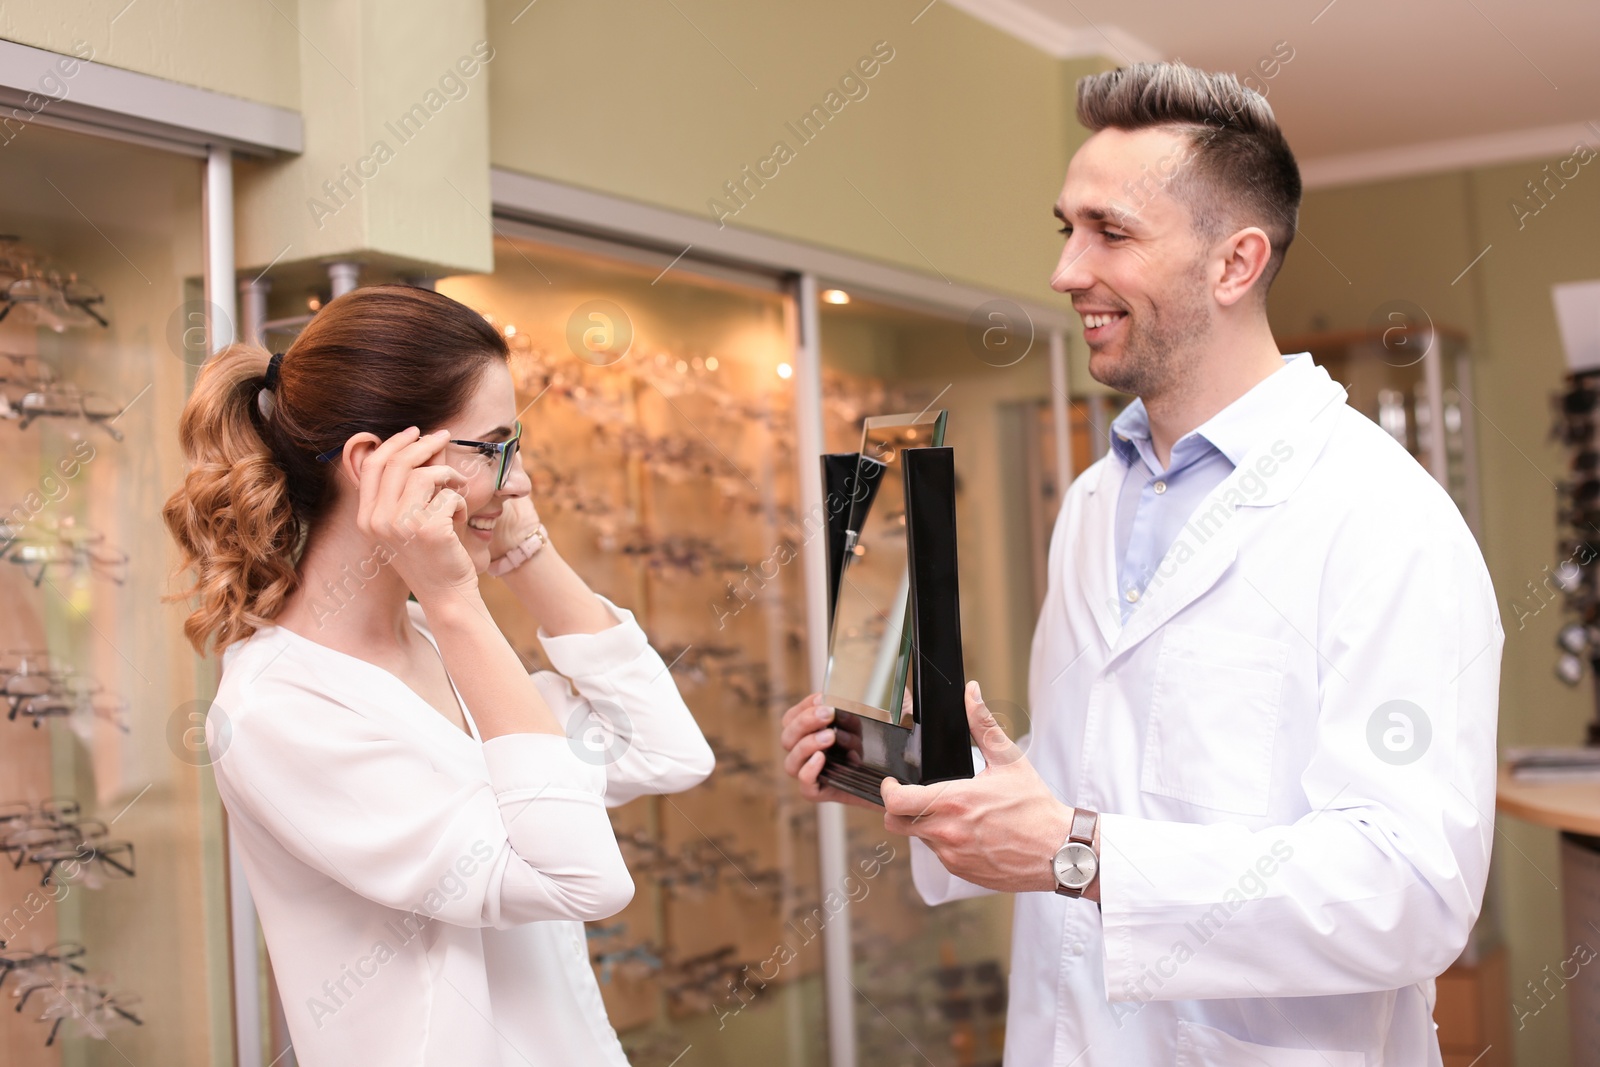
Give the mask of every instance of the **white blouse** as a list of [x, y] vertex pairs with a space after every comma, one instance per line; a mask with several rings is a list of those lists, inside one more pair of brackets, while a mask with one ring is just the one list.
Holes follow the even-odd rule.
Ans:
[[[605, 810], [644, 794], [683, 791], [710, 775], [714, 758], [672, 679], [630, 612], [604, 601], [619, 623], [597, 634], [538, 635], [554, 668], [531, 676], [557, 717], [575, 737], [515, 733], [483, 742], [463, 699], [470, 737], [388, 671], [275, 625], [225, 650], [221, 684], [207, 721], [207, 739], [219, 789], [258, 911], [298, 1061], [306, 1067], [475, 1065], [620, 1065], [627, 1062], [604, 1010], [581, 923], [612, 916], [630, 901], [634, 889]], [[584, 713], [592, 707], [616, 729], [610, 741]], [[433, 643], [421, 606], [410, 603], [413, 625]]]

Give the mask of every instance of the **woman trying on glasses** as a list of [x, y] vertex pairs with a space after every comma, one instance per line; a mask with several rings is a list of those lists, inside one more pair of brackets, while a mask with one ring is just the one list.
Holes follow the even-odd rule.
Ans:
[[[224, 348], [202, 368], [179, 428], [191, 469], [164, 517], [196, 579], [186, 634], [202, 655], [212, 642], [223, 652], [223, 677], [206, 725], [209, 750], [266, 940], [300, 1064], [626, 1064], [589, 965], [582, 922], [616, 914], [634, 893], [605, 809], [643, 794], [685, 790], [711, 773], [712, 755], [665, 667], [630, 613], [592, 592], [546, 539], [517, 450], [520, 425], [505, 341], [475, 312], [433, 291], [390, 285], [358, 289], [327, 304], [281, 357], [244, 344]], [[528, 673], [486, 609], [478, 579], [486, 571], [503, 579], [540, 626], [539, 639], [556, 672]]]

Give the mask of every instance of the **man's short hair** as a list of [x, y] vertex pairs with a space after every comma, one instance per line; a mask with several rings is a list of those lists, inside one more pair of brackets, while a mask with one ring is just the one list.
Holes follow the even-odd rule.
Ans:
[[1109, 128], [1130, 131], [1156, 127], [1189, 133], [1189, 151], [1177, 165], [1176, 173], [1159, 177], [1190, 205], [1197, 232], [1207, 240], [1216, 240], [1238, 225], [1258, 225], [1268, 236], [1272, 251], [1260, 280], [1263, 296], [1275, 277], [1295, 233], [1302, 186], [1297, 164], [1264, 96], [1243, 86], [1233, 74], [1205, 72], [1180, 63], [1142, 63], [1081, 78], [1077, 84], [1076, 112], [1079, 123], [1094, 132]]

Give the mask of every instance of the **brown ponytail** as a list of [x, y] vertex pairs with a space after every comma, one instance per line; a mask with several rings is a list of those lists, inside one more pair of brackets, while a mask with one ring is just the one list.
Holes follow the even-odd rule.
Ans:
[[427, 431], [463, 410], [487, 365], [509, 357], [505, 341], [481, 315], [439, 293], [401, 285], [380, 285], [355, 290], [327, 303], [283, 355], [265, 413], [259, 403], [271, 355], [259, 347], [235, 343], [214, 354], [201, 369], [180, 420], [178, 437], [191, 469], [165, 504], [162, 515], [181, 552], [180, 571], [194, 571], [194, 584], [173, 598], [199, 602], [184, 624], [187, 639], [202, 656], [214, 639], [217, 652], [270, 624], [298, 584], [297, 564], [309, 535], [331, 499], [333, 466], [315, 458], [363, 431], [385, 438], [414, 425]]

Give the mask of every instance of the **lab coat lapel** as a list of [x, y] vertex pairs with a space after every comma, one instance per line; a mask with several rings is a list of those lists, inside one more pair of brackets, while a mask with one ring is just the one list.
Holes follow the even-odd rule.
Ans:
[[1085, 486], [1084, 516], [1081, 525], [1081, 546], [1068, 557], [1075, 561], [1079, 589], [1108, 648], [1116, 645], [1122, 626], [1116, 588], [1115, 524], [1117, 499], [1127, 468], [1113, 452], [1084, 474], [1084, 479], [1094, 479]]
[[1286, 408], [1275, 432], [1265, 435], [1225, 480], [1203, 500], [1168, 550], [1139, 603], [1112, 645], [1112, 660], [1131, 649], [1216, 584], [1238, 556], [1242, 512], [1252, 508], [1268, 508], [1283, 502], [1299, 487], [1323, 449], [1344, 407], [1345, 390], [1318, 367], [1314, 384]]

